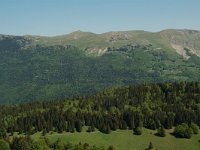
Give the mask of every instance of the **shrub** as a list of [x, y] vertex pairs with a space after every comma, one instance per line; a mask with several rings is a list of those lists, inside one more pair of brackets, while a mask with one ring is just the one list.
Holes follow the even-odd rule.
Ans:
[[134, 129], [134, 134], [137, 135], [141, 135], [142, 133], [142, 127], [138, 127]]
[[166, 135], [166, 134], [165, 130], [163, 126], [161, 126], [157, 131], [156, 135], [161, 137], [165, 137]]
[[0, 140], [0, 150], [10, 150], [10, 146], [9, 145], [6, 141], [2, 140]]
[[174, 131], [174, 135], [179, 138], [191, 138], [193, 131], [192, 130], [187, 124], [183, 123], [182, 124], [177, 126]]
[[193, 134], [198, 134], [199, 130], [199, 128], [196, 124], [192, 123], [191, 126], [191, 128], [193, 132]]
[[152, 143], [153, 142], [150, 142], [148, 148], [145, 149], [148, 150], [154, 150], [155, 149]]

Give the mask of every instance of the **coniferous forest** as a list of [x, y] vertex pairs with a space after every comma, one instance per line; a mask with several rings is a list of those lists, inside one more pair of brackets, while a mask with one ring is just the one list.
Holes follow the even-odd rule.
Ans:
[[[91, 96], [76, 97], [69, 99], [57, 101], [50, 101], [36, 102], [12, 105], [0, 105], [0, 137], [10, 144], [11, 149], [18, 149], [14, 146], [19, 146], [20, 142], [24, 142], [31, 143], [26, 141], [32, 140], [28, 136], [38, 132], [41, 132], [44, 137], [48, 133], [53, 131], [58, 133], [67, 132], [82, 132], [82, 127], [88, 127], [87, 132], [94, 132], [96, 129], [103, 133], [107, 134], [118, 129], [125, 130], [130, 130], [133, 134], [142, 135], [142, 128], [157, 130], [157, 136], [164, 137], [165, 135], [165, 130], [174, 128], [172, 134], [177, 138], [191, 138], [194, 134], [198, 134], [198, 130], [200, 125], [200, 83], [196, 82], [179, 82], [175, 83], [169, 83], [134, 85], [122, 87], [111, 88]], [[13, 136], [16, 132], [19, 134], [24, 134], [28, 137], [23, 137]], [[52, 148], [56, 143], [52, 145], [48, 145]], [[79, 146], [85, 146], [80, 144], [79, 144]], [[19, 142], [18, 144], [14, 142]]]
[[178, 0], [150, 0], [34, 0], [30, 1], [26, 0], [0, 0], [0, 133], [0, 150], [200, 150], [200, 18], [200, 0], [190, 0], [186, 1]]

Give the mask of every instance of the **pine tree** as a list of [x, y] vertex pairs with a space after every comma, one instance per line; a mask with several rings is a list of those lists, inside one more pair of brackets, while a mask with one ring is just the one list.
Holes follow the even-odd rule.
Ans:
[[82, 125], [80, 121], [81, 120], [79, 120], [75, 122], [75, 127], [77, 132], [81, 132], [82, 130]]

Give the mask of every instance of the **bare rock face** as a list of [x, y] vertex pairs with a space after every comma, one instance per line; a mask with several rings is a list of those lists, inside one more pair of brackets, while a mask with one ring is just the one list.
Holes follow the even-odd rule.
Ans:
[[186, 47], [189, 51], [189, 53], [196, 55], [200, 57], [200, 32], [195, 30], [166, 30], [161, 32], [161, 35], [169, 41], [171, 45], [176, 51], [176, 52], [182, 56], [186, 59], [189, 59], [190, 57], [185, 49]]
[[129, 34], [123, 33], [116, 32], [112, 33], [109, 39], [109, 42], [116, 42], [122, 40], [128, 40], [130, 36]]

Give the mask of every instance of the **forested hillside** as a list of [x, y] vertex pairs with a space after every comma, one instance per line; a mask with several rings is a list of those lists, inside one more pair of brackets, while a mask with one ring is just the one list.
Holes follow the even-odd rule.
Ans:
[[[101, 34], [97, 34], [82, 32], [75, 32], [68, 35], [53, 37], [27, 36], [12, 36], [0, 35], [0, 103], [15, 103], [45, 100], [61, 100], [72, 96], [93, 94], [104, 89], [115, 86], [143, 83], [169, 82], [176, 81], [200, 81], [200, 60], [198, 54], [198, 45], [199, 31], [177, 30], [169, 30], [158, 33], [154, 33], [141, 31], [112, 32]], [[173, 40], [179, 47], [179, 49], [174, 49], [171, 44]], [[184, 56], [177, 52], [177, 50], [184, 52]], [[189, 45], [186, 44], [185, 40], [189, 40]], [[195, 41], [193, 46], [191, 41]], [[182, 36], [180, 37], [180, 31]]]
[[90, 130], [96, 128], [105, 133], [109, 133], [110, 130], [123, 129], [133, 129], [137, 127], [144, 127], [150, 129], [156, 129], [162, 126], [169, 129], [184, 122], [189, 125], [193, 123], [200, 125], [200, 108], [199, 104], [200, 92], [200, 84], [194, 82], [188, 83], [182, 82], [180, 83], [152, 84], [148, 84], [124, 87], [124, 88], [109, 89], [101, 93], [99, 93], [93, 96], [79, 97], [72, 99], [68, 99], [64, 101], [38, 102], [16, 105], [2, 105], [0, 110], [1, 128], [3, 128], [9, 133], [17, 132], [24, 133], [33, 133], [39, 131], [43, 131], [48, 132], [53, 130], [57, 132], [64, 132], [62, 131], [74, 132], [75, 129], [81, 133], [81, 126], [91, 126]]
[[[59, 133], [68, 132], [74, 133], [75, 132], [82, 132], [83, 127], [87, 127], [87, 132], [94, 132], [96, 129], [103, 133], [108, 134], [118, 129], [125, 130], [137, 135], [143, 134], [143, 129], [145, 128], [153, 130], [158, 130], [156, 136], [165, 137], [165, 129], [170, 129], [176, 127], [172, 133], [176, 138], [191, 138], [194, 134], [198, 134], [198, 131], [200, 123], [200, 83], [196, 82], [182, 82], [178, 83], [147, 84], [114, 88], [108, 89], [103, 92], [90, 96], [77, 97], [72, 99], [67, 99], [63, 101], [35, 102], [23, 104], [11, 105], [0, 105], [0, 136], [11, 143], [13, 147], [12, 139], [8, 138], [16, 135], [16, 133], [20, 134], [31, 135], [35, 133], [41, 132], [43, 136], [50, 132], [55, 132]], [[16, 137], [15, 142], [21, 140]]]

